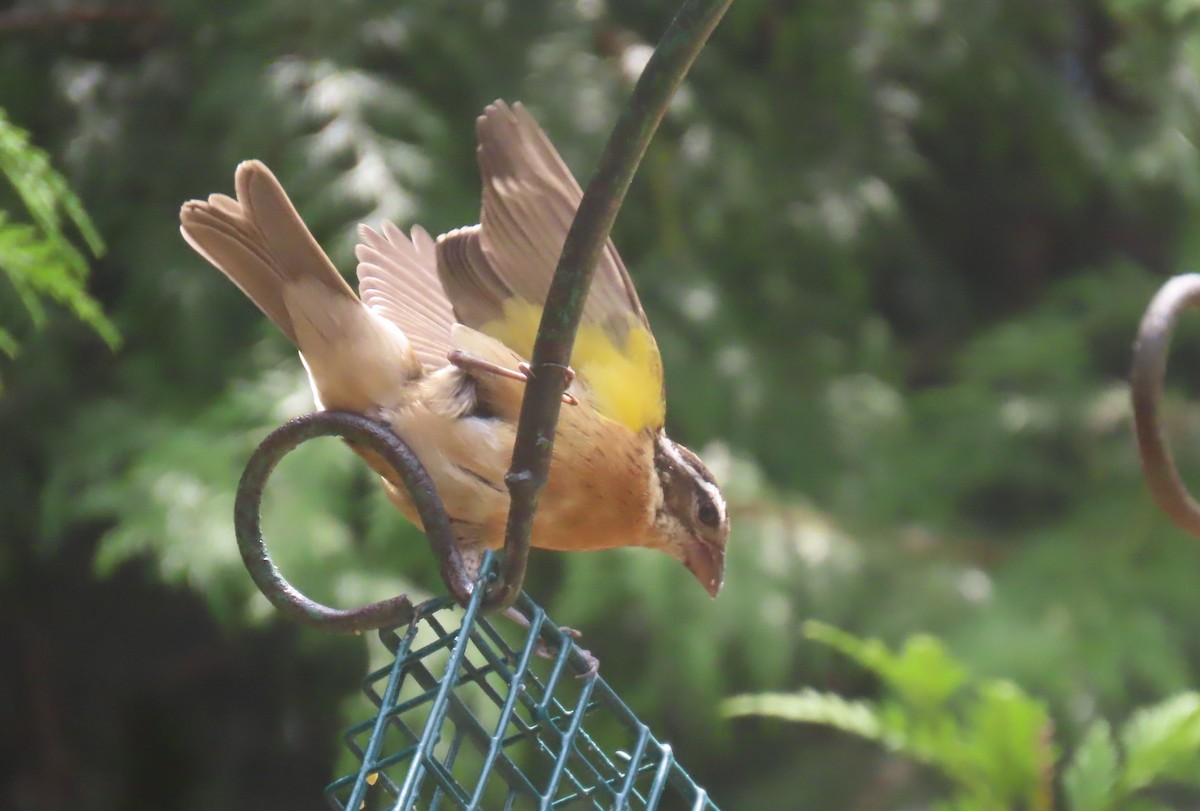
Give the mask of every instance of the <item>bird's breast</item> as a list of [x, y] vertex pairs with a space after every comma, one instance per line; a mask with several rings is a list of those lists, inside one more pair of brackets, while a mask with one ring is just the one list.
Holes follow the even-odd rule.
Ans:
[[[581, 407], [563, 406], [548, 481], [540, 497], [531, 540], [534, 547], [563, 551], [582, 551], [641, 545], [653, 518], [652, 480], [653, 448], [646, 438]], [[503, 479], [511, 462], [516, 427], [506, 419], [470, 417], [451, 419], [419, 406], [391, 416], [391, 425], [419, 457], [432, 478], [462, 544], [502, 547], [510, 498]], [[406, 516], [420, 525], [413, 506], [393, 476], [384, 475], [390, 498]]]
[[641, 434], [636, 434], [614, 421], [602, 418], [583, 407], [563, 407], [556, 439], [549, 479], [541, 497], [533, 531], [533, 545], [547, 549], [580, 551], [642, 545], [653, 518], [652, 477], [653, 456], [651, 443]]

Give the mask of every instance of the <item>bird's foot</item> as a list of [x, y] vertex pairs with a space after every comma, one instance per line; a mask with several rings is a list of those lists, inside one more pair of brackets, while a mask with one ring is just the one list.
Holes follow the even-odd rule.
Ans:
[[[572, 367], [566, 367], [558, 367], [563, 369], [565, 384], [568, 387], [575, 381], [576, 374]], [[518, 372], [527, 379], [532, 376], [532, 367], [528, 362], [522, 361], [518, 363]]]
[[[589, 651], [575, 644], [576, 649], [587, 663], [587, 668], [584, 672], [577, 675], [578, 679], [588, 679], [594, 676], [598, 671], [600, 664], [599, 660]], [[548, 659], [556, 658], [560, 651], [556, 648], [539, 638], [533, 652], [540, 657]], [[516, 608], [510, 607], [504, 612], [505, 616], [527, 630], [532, 626], [530, 620]], [[575, 640], [582, 638], [582, 633], [576, 629], [565, 626], [559, 626], [558, 631]]]
[[[447, 360], [452, 364], [464, 370], [493, 374], [527, 384], [532, 375], [531, 365], [524, 361], [520, 362], [515, 370], [492, 362], [471, 353], [456, 349], [448, 353]], [[562, 395], [563, 402], [569, 405], [579, 405], [576, 397], [565, 390]], [[569, 367], [564, 367], [567, 387], [571, 384], [575, 377], [575, 372]]]

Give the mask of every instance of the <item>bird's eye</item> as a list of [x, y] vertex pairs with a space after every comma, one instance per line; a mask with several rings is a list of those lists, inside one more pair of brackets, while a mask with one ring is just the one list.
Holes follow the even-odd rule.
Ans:
[[715, 505], [709, 499], [705, 499], [700, 502], [697, 511], [697, 517], [700, 522], [706, 526], [714, 529], [718, 527], [720, 522], [720, 515]]

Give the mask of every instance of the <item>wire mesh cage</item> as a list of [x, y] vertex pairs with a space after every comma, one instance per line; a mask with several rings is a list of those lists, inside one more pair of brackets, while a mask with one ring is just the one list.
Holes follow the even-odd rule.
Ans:
[[[333, 781], [325, 791], [331, 807], [348, 811], [367, 809], [425, 810], [591, 809], [716, 811], [716, 806], [675, 760], [670, 745], [658, 742], [602, 678], [589, 674], [590, 658], [523, 593], [516, 604], [529, 623], [527, 631], [508, 619], [492, 624], [479, 610], [483, 588], [477, 587], [464, 611], [447, 596], [418, 606], [418, 618], [406, 628], [380, 631], [380, 638], [395, 660], [365, 678], [364, 690], [377, 712], [349, 729], [344, 740], [360, 762], [357, 771]], [[479, 584], [495, 569], [495, 560], [487, 556]]]

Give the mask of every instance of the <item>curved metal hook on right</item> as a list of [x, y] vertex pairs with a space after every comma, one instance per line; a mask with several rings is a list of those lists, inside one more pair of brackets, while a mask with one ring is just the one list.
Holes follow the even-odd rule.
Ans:
[[1200, 503], [1193, 499], [1182, 480], [1169, 450], [1161, 420], [1160, 410], [1170, 342], [1175, 325], [1182, 311], [1190, 307], [1200, 309], [1200, 274], [1187, 274], [1173, 278], [1163, 285], [1148, 307], [1142, 319], [1134, 348], [1131, 382], [1135, 429], [1145, 477], [1156, 503], [1176, 524], [1194, 536], [1200, 537]]

